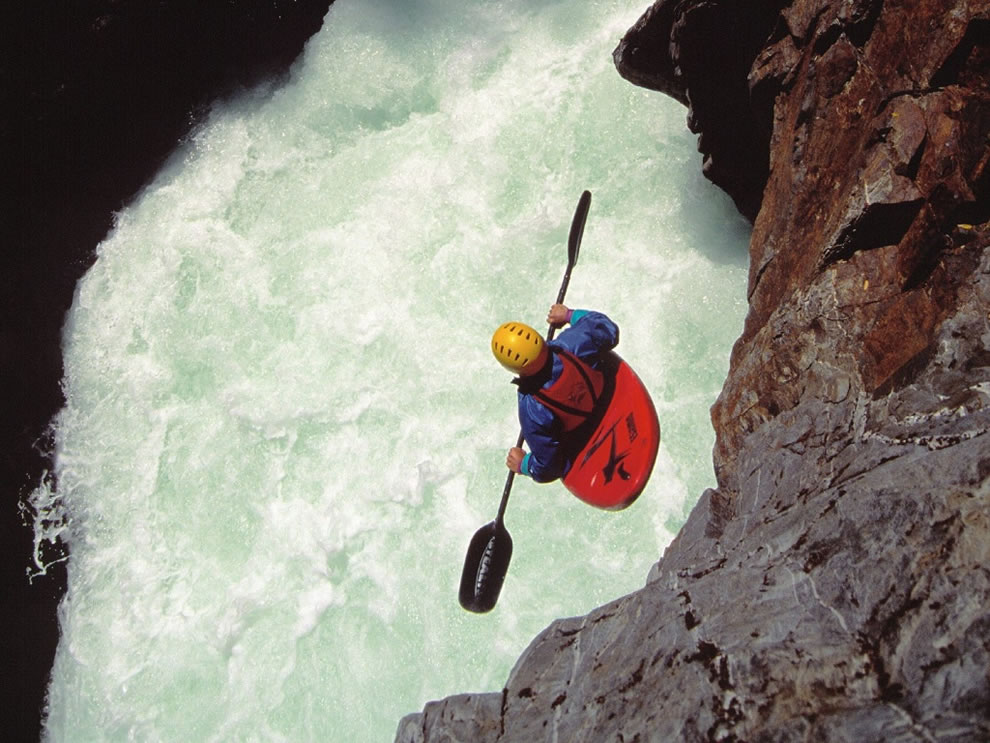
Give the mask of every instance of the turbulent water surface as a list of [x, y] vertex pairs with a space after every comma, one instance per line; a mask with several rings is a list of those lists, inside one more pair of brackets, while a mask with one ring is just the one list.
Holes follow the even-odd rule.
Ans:
[[[643, 9], [643, 0], [603, 0], [583, 3], [338, 0], [286, 83], [223, 102], [120, 219], [78, 289], [64, 334], [66, 406], [57, 422], [57, 489], [46, 483], [32, 497], [44, 516], [64, 516], [62, 535], [70, 545], [69, 590], [61, 608], [62, 633], [50, 685], [47, 736], [55, 741], [388, 741], [401, 715], [454, 692], [498, 690], [529, 639], [556, 617], [577, 614], [639, 586], [703, 489], [713, 483], [709, 418], [744, 311], [746, 226], [725, 196], [705, 182], [681, 105], [623, 82], [613, 68], [610, 51]], [[656, 470], [642, 498], [628, 511], [604, 514], [581, 504], [561, 487], [517, 479], [506, 515], [516, 552], [497, 609], [482, 617], [461, 611], [455, 596], [465, 550], [473, 531], [494, 517], [505, 476], [504, 453], [518, 435], [513, 388], [487, 348], [492, 329], [507, 318], [541, 325], [563, 275], [570, 218], [584, 188], [595, 194], [567, 304], [606, 311], [621, 327], [620, 353], [635, 366], [654, 395], [665, 435]]]

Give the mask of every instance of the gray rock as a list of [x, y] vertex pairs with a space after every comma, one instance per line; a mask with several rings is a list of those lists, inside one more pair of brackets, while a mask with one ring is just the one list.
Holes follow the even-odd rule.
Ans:
[[396, 737], [396, 743], [424, 743], [429, 740], [438, 743], [471, 743], [475, 741], [495, 740], [502, 732], [501, 720], [502, 694], [459, 694], [437, 702], [429, 702], [421, 713], [409, 714], [400, 721]]

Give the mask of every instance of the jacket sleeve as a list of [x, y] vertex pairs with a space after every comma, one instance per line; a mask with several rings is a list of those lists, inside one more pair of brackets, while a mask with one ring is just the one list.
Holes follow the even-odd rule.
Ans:
[[603, 313], [585, 310], [574, 310], [571, 317], [571, 326], [559, 335], [556, 342], [579, 358], [586, 361], [596, 361], [599, 355], [614, 348], [619, 340], [619, 329], [615, 323]]
[[550, 482], [560, 477], [566, 464], [560, 439], [560, 429], [552, 413], [544, 406], [532, 397], [524, 395], [519, 400], [519, 416], [524, 438], [530, 450], [523, 460], [521, 473], [531, 477], [534, 481], [542, 483]]

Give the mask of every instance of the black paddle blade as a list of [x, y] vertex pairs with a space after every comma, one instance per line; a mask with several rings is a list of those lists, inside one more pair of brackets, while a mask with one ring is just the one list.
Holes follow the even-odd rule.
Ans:
[[489, 612], [496, 604], [506, 575], [513, 548], [511, 536], [502, 524], [493, 521], [479, 529], [472, 538], [465, 560], [459, 590], [459, 602], [464, 609], [477, 613]]
[[580, 197], [572, 222], [568, 243], [568, 263], [569, 267], [573, 267], [577, 259], [586, 221], [590, 207], [591, 199], [591, 195], [590, 191], [585, 190]]

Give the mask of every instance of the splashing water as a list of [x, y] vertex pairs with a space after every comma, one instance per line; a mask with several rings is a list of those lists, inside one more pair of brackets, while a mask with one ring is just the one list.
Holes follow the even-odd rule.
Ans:
[[[33, 495], [42, 542], [60, 532], [70, 545], [69, 589], [60, 611], [62, 632], [52, 676], [46, 734], [50, 740], [185, 740], [386, 741], [402, 715], [448, 693], [498, 690], [529, 639], [556, 617], [581, 613], [639, 586], [703, 489], [713, 484], [709, 407], [719, 391], [744, 313], [747, 227], [724, 195], [703, 181], [682, 106], [619, 79], [610, 52], [643, 8], [632, 1], [479, 3], [339, 0], [286, 83], [221, 103], [134, 204], [125, 210], [78, 289], [64, 335], [66, 406], [56, 422], [58, 488], [43, 484]], [[493, 327], [509, 318], [540, 325], [561, 281], [572, 209], [586, 187], [595, 195], [566, 303], [606, 311], [623, 329], [619, 349], [654, 394], [665, 441], [645, 495], [626, 512], [599, 513], [553, 486], [517, 478], [506, 517], [516, 550], [498, 607], [482, 617], [462, 612], [455, 597], [465, 550], [473, 532], [494, 517], [505, 476], [504, 458], [518, 431], [513, 389], [486, 347]]]

